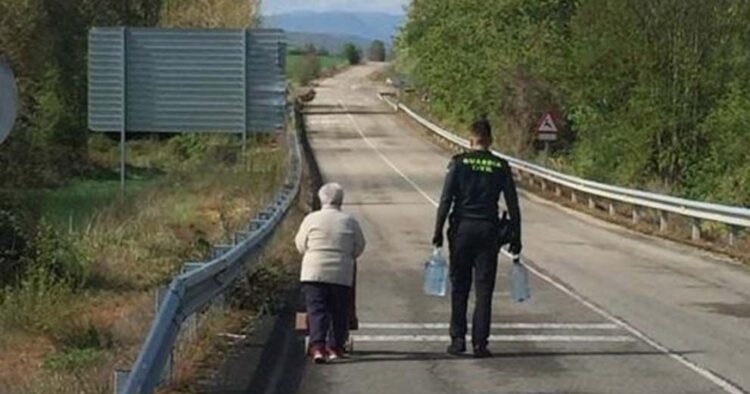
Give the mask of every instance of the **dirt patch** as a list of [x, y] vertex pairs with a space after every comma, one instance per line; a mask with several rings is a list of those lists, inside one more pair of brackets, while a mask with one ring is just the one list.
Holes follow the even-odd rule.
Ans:
[[22, 384], [33, 376], [34, 372], [40, 369], [45, 355], [55, 350], [55, 346], [49, 338], [29, 336], [23, 333], [15, 332], [3, 332], [4, 344], [0, 345], [0, 392], [5, 392], [11, 387], [16, 387]]

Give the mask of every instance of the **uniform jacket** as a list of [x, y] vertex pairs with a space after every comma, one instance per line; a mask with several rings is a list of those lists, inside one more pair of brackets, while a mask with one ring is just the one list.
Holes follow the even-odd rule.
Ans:
[[295, 243], [298, 251], [304, 255], [302, 263], [300, 280], [304, 282], [320, 282], [351, 286], [353, 282], [355, 260], [362, 254], [365, 248], [365, 240], [358, 222], [350, 215], [332, 206], [324, 206], [321, 210], [310, 214], [304, 219], [295, 238]]
[[513, 239], [520, 242], [521, 229], [519, 204], [516, 189], [508, 162], [487, 150], [476, 150], [454, 156], [449, 164], [438, 210], [435, 233], [440, 235], [450, 212], [451, 223], [466, 219], [499, 222], [499, 210], [498, 206], [499, 198], [503, 195], [506, 202], [506, 207], [510, 216], [510, 229]]

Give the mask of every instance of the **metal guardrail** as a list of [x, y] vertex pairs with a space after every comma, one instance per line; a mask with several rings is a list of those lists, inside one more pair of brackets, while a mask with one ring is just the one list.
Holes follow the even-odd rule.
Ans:
[[250, 222], [248, 230], [236, 234], [235, 244], [225, 248], [216, 248], [220, 253], [212, 260], [178, 276], [173, 279], [153, 321], [150, 331], [128, 376], [125, 385], [117, 392], [122, 393], [152, 393], [160, 381], [183, 322], [194, 314], [200, 311], [220, 295], [249, 268], [245, 262], [261, 250], [294, 201], [300, 189], [302, 170], [299, 134], [290, 132], [290, 171], [284, 184], [271, 203]]
[[[609, 185], [564, 174], [494, 151], [492, 152], [505, 159], [518, 172], [528, 174], [539, 179], [543, 189], [547, 188], [545, 181], [556, 186], [558, 196], [560, 186], [570, 189], [572, 193], [572, 200], [577, 201], [576, 192], [638, 207], [653, 209], [659, 211], [660, 225], [660, 230], [665, 231], [667, 227], [667, 220], [666, 213], [672, 213], [694, 219], [692, 227], [692, 238], [696, 240], [700, 239], [700, 231], [699, 220], [707, 220], [725, 224], [730, 227], [729, 236], [729, 243], [734, 245], [737, 227], [750, 227], [750, 209], [741, 207], [708, 203]], [[396, 110], [402, 110], [419, 123], [444, 139], [460, 147], [469, 148], [469, 141], [445, 129], [426, 119], [404, 104], [393, 100], [388, 94], [379, 93], [379, 97]], [[637, 222], [640, 214], [635, 207], [633, 213], [633, 221]], [[609, 209], [610, 215], [614, 215], [614, 206], [610, 203]], [[589, 205], [593, 207], [594, 201], [589, 198]]]

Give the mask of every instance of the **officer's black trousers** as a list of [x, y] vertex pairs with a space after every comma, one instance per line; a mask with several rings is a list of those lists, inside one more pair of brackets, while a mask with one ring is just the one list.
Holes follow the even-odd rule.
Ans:
[[498, 224], [489, 221], [471, 220], [462, 220], [451, 224], [449, 231], [450, 253], [450, 275], [452, 287], [452, 308], [450, 330], [450, 337], [455, 338], [465, 338], [467, 331], [467, 305], [473, 277], [475, 284], [475, 306], [472, 326], [472, 341], [475, 346], [486, 346], [490, 333], [492, 301], [498, 262]]

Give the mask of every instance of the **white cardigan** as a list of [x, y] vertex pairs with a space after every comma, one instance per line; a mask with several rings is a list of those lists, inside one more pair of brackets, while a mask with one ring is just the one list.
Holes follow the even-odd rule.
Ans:
[[353, 281], [355, 260], [362, 254], [365, 248], [365, 240], [358, 222], [351, 215], [347, 214], [332, 206], [325, 206], [320, 211], [314, 212], [305, 217], [295, 238], [296, 247], [303, 256], [300, 280], [304, 282], [319, 282], [337, 284], [347, 286], [353, 286]]

